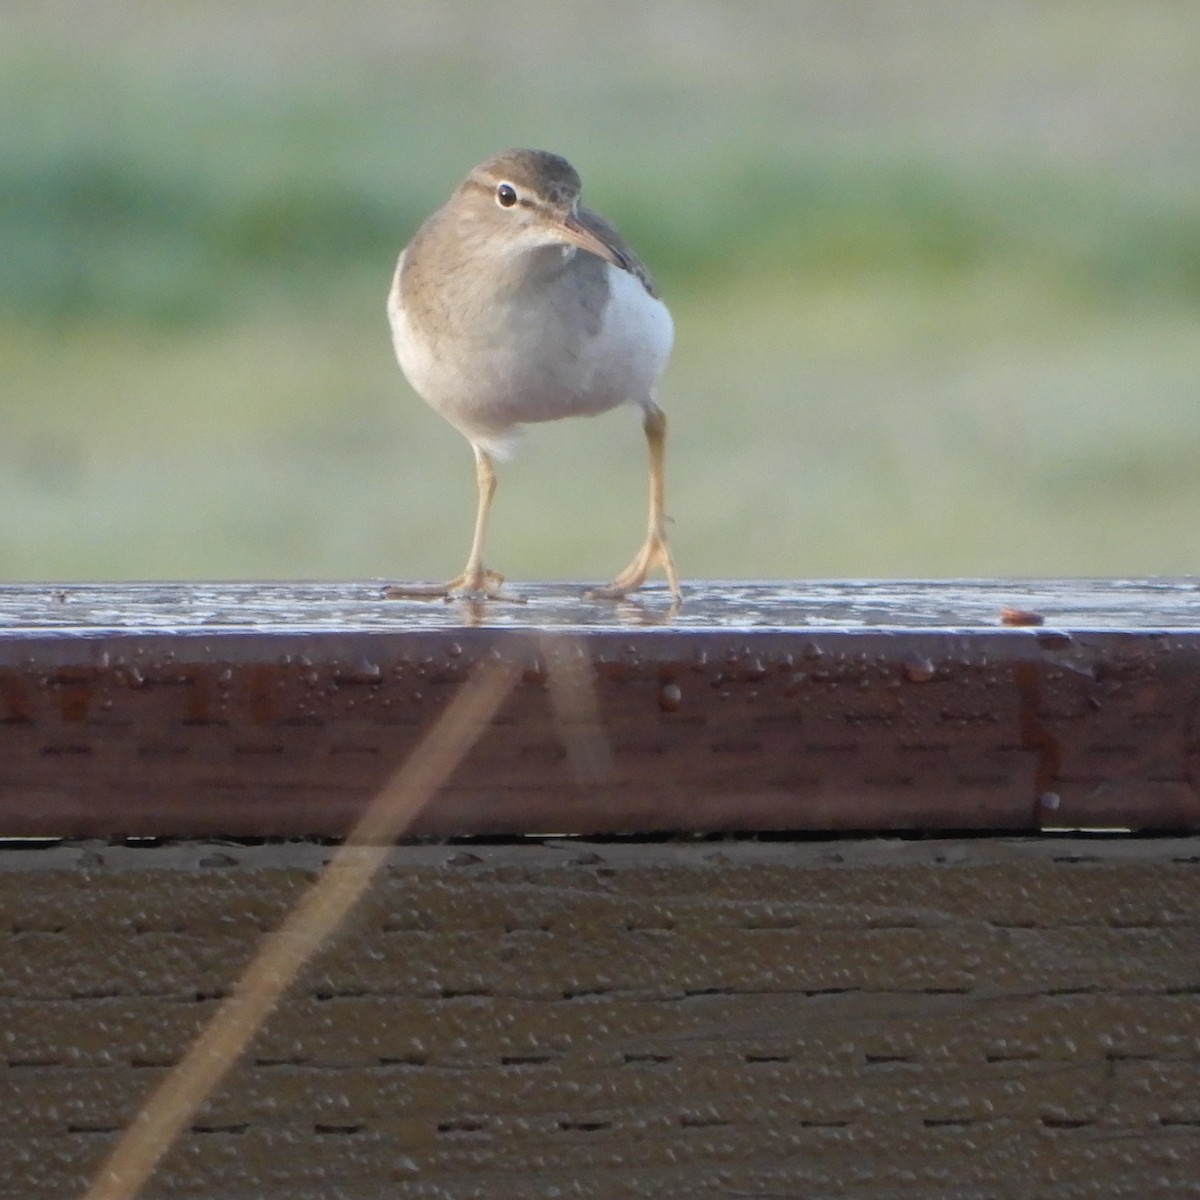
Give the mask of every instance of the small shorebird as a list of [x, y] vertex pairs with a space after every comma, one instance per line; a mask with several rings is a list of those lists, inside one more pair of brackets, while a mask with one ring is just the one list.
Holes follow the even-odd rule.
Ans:
[[640, 587], [652, 569], [662, 567], [675, 602], [682, 596], [665, 534], [663, 504], [666, 419], [653, 394], [673, 344], [673, 322], [643, 264], [608, 221], [579, 205], [580, 177], [565, 159], [542, 150], [518, 149], [498, 153], [472, 170], [442, 207], [429, 217], [400, 256], [387, 303], [397, 361], [416, 392], [469, 440], [475, 453], [478, 503], [473, 539], [464, 572], [444, 585], [390, 587], [388, 596], [464, 595], [503, 598], [502, 576], [484, 566], [484, 543], [496, 482], [494, 460], [510, 457], [523, 425], [573, 416], [592, 416], [630, 402], [641, 408], [650, 461], [649, 523], [644, 543], [627, 567], [592, 595], [616, 599]]

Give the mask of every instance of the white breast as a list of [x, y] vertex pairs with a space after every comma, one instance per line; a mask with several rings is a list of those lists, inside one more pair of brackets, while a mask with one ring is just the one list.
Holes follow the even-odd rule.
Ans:
[[651, 398], [671, 352], [674, 334], [672, 318], [665, 304], [651, 295], [636, 276], [616, 267], [608, 266], [609, 297], [600, 332], [589, 348], [590, 367], [594, 372], [593, 388], [611, 399], [610, 407], [626, 402], [641, 403]]
[[521, 311], [509, 303], [511, 297], [497, 297], [488, 318], [483, 315], [468, 337], [461, 329], [450, 347], [416, 329], [406, 317], [401, 284], [402, 253], [387, 304], [397, 360], [415, 391], [473, 442], [500, 458], [509, 457], [524, 425], [567, 417], [596, 415], [626, 403], [649, 404], [673, 344], [673, 324], [668, 310], [633, 274], [608, 266], [609, 297], [598, 330], [561, 322], [553, 305], [538, 320], [536, 306]]

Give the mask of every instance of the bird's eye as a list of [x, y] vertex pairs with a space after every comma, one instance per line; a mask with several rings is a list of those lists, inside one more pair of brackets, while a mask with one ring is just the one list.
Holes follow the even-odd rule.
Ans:
[[510, 183], [501, 183], [497, 186], [495, 195], [497, 204], [504, 208], [510, 208], [517, 203], [518, 197], [516, 190]]

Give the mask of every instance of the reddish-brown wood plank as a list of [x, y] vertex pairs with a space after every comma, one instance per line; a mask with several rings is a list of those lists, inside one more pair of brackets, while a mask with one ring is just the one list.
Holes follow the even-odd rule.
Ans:
[[[618, 605], [583, 600], [581, 586], [535, 585], [525, 605], [386, 601], [377, 584], [11, 585], [0, 589], [0, 836], [339, 836], [413, 747], [475, 663], [498, 653], [523, 662], [525, 677], [496, 722], [412, 832], [432, 836], [730, 830], [1010, 829], [1056, 827], [1200, 828], [1200, 587], [1196, 580], [697, 584], [675, 614], [658, 592]], [[595, 690], [600, 725], [581, 732], [599, 756], [581, 776], [552, 705], [547, 672], [563, 640]], [[1042, 625], [1004, 625], [1005, 608], [1038, 613]]]

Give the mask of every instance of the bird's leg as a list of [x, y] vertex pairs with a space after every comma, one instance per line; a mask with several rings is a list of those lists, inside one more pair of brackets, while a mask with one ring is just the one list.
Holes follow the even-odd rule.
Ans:
[[446, 585], [447, 592], [480, 593], [489, 596], [497, 596], [504, 577], [483, 567], [483, 554], [490, 511], [497, 485], [497, 479], [492, 459], [484, 450], [473, 444], [476, 463], [478, 502], [472, 543], [467, 562], [462, 573]]
[[666, 418], [661, 409], [652, 404], [647, 408], [643, 424], [649, 452], [649, 517], [646, 538], [631, 563], [604, 587], [595, 590], [592, 594], [602, 598], [620, 598], [641, 586], [652, 569], [659, 566], [664, 570], [673, 600], [678, 604], [682, 598], [674, 563], [667, 542], [665, 529], [664, 494]]
[[473, 444], [476, 463], [478, 502], [472, 543], [467, 562], [459, 576], [442, 585], [398, 585], [387, 588], [385, 594], [390, 598], [416, 597], [421, 598], [433, 598], [455, 594], [474, 596], [480, 595], [496, 599], [519, 599], [500, 590], [504, 576], [483, 567], [483, 554], [489, 515], [497, 484], [497, 478], [491, 458], [484, 450]]

